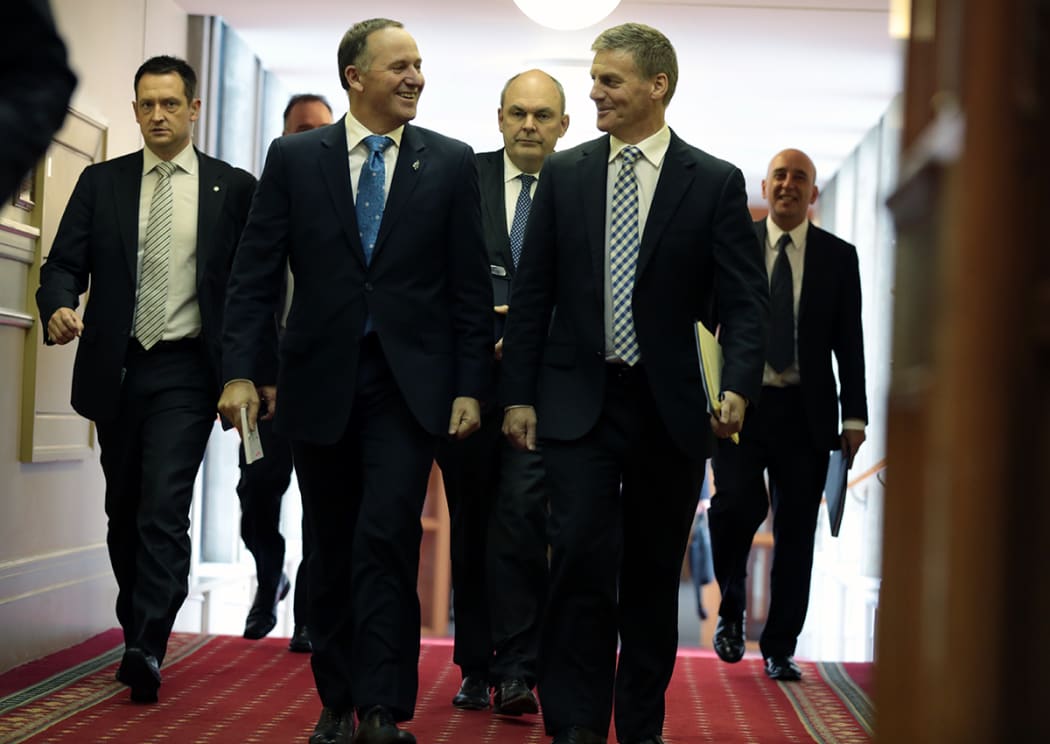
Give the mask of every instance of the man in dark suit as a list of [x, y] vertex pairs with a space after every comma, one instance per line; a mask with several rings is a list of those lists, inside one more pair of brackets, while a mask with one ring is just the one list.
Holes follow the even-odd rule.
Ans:
[[56, 30], [47, 0], [15, 0], [4, 5], [4, 42], [0, 50], [0, 123], [0, 200], [7, 200], [22, 179], [46, 150], [53, 135], [63, 122], [77, 79], [68, 66], [66, 48]]
[[[713, 429], [726, 437], [741, 427], [746, 402], [758, 394], [765, 331], [766, 286], [750, 230], [743, 176], [736, 167], [686, 144], [665, 125], [665, 110], [678, 81], [675, 49], [660, 31], [633, 22], [604, 31], [594, 43], [591, 92], [602, 137], [547, 159], [532, 210], [505, 335], [502, 389], [506, 407], [504, 430], [518, 446], [533, 449], [541, 440], [550, 503], [551, 585], [540, 650], [539, 687], [546, 727], [556, 744], [604, 743], [614, 702], [617, 739], [626, 744], [661, 743], [665, 695], [676, 657], [680, 571]], [[723, 396], [720, 417], [709, 421], [698, 363], [694, 322], [709, 319], [715, 307], [723, 322]]]
[[339, 44], [340, 83], [348, 90], [350, 113], [339, 123], [272, 143], [232, 275], [224, 339], [226, 385], [219, 409], [236, 416], [243, 405], [253, 428], [259, 399], [251, 379], [258, 342], [276, 307], [286, 260], [295, 278], [295, 289], [281, 345], [275, 427], [291, 444], [313, 550], [309, 570], [312, 664], [323, 710], [310, 742], [348, 742], [359, 716], [355, 744], [416, 741], [396, 724], [413, 716], [418, 683], [420, 612], [416, 588], [422, 528], [420, 518], [438, 437], [465, 437], [480, 425], [480, 404], [491, 384], [492, 298], [481, 226], [476, 162], [469, 146], [411, 124], [424, 82], [417, 44], [399, 22], [377, 18], [354, 25]]
[[[772, 506], [774, 545], [768, 617], [759, 642], [769, 678], [791, 682], [802, 677], [793, 657], [808, 605], [816, 523], [831, 449], [841, 448], [850, 462], [864, 440], [867, 415], [858, 257], [854, 247], [810, 223], [806, 212], [818, 196], [815, 167], [806, 154], [789, 148], [773, 157], [761, 190], [769, 205], [768, 218], [754, 223], [757, 254], [765, 261], [770, 283], [771, 315], [769, 344], [760, 399], [741, 432], [739, 447], [720, 442], [713, 460], [716, 490], [709, 515], [715, 572], [722, 595], [713, 647], [722, 660], [736, 663], [743, 655], [747, 560], [754, 535]], [[838, 366], [840, 396], [831, 363], [833, 354]], [[768, 493], [762, 473], [768, 470]], [[839, 430], [839, 404], [843, 422]]]
[[[288, 441], [273, 430], [272, 419], [260, 419], [258, 429], [264, 457], [247, 465], [243, 447], [239, 449], [240, 478], [236, 489], [241, 506], [241, 536], [256, 563], [257, 591], [245, 623], [244, 638], [262, 639], [276, 626], [278, 604], [289, 592], [289, 581], [284, 572], [285, 541], [280, 531], [281, 503], [285, 492], [290, 484], [293, 469], [292, 454]], [[312, 94], [297, 94], [290, 99], [283, 114], [283, 135], [307, 131], [333, 123], [331, 107], [323, 96]], [[306, 578], [310, 544], [307, 531], [303, 528], [302, 559], [295, 579], [293, 632], [289, 642], [289, 651], [307, 653], [312, 650], [306, 619], [308, 610], [307, 582]], [[285, 325], [285, 303], [280, 303], [276, 318], [281, 331]], [[290, 284], [285, 290], [286, 297], [290, 302], [291, 288]]]
[[[190, 560], [189, 515], [194, 481], [215, 417], [214, 407], [220, 391], [220, 344], [226, 283], [237, 242], [246, 219], [256, 180], [250, 174], [202, 154], [190, 145], [192, 125], [200, 113], [194, 70], [181, 59], [163, 56], [149, 59], [136, 71], [134, 108], [146, 149], [84, 169], [67, 206], [42, 273], [37, 298], [41, 319], [47, 319], [45, 343], [65, 344], [80, 336], [72, 381], [72, 404], [77, 412], [96, 423], [106, 484], [107, 544], [118, 587], [116, 611], [127, 646], [116, 677], [130, 687], [133, 701], [156, 702], [166, 645], [175, 616], [186, 596]], [[82, 320], [74, 311], [90, 284], [91, 295]]]
[[[547, 501], [540, 453], [515, 449], [501, 436], [502, 410], [494, 400], [483, 410], [481, 431], [464, 441], [446, 441], [437, 449], [452, 521], [451, 545], [455, 631], [454, 662], [462, 668], [463, 682], [452, 703], [462, 709], [487, 709], [490, 704], [490, 682], [494, 690], [494, 712], [516, 716], [539, 711], [534, 693], [539, 624], [547, 589]], [[552, 152], [569, 125], [562, 85], [542, 70], [530, 70], [510, 78], [502, 91], [497, 120], [506, 145], [501, 150], [478, 154], [483, 224], [497, 313], [495, 357], [502, 355], [502, 327], [521, 250], [531, 200], [544, 158]]]

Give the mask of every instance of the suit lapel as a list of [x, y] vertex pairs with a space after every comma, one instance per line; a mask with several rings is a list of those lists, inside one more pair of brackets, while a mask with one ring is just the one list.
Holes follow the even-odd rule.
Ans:
[[798, 318], [799, 335], [801, 336], [801, 331], [811, 295], [819, 293], [822, 282], [822, 272], [828, 264], [823, 255], [825, 247], [819, 232], [811, 222], [807, 228], [805, 253], [803, 261], [803, 268], [802, 285], [800, 291]]
[[223, 172], [215, 160], [197, 151], [199, 178], [196, 261], [196, 285], [200, 287], [206, 274], [208, 262], [212, 254], [213, 244], [212, 239], [226, 196], [226, 185], [224, 181]]
[[334, 211], [341, 223], [352, 251], [361, 263], [366, 264], [357, 224], [350, 178], [345, 122], [344, 118], [328, 128], [321, 142], [321, 149], [319, 153], [319, 167], [326, 186], [332, 199]]
[[590, 249], [592, 268], [598, 299], [601, 304], [604, 297], [606, 241], [605, 229], [606, 225], [606, 197], [608, 172], [609, 137], [607, 134], [582, 151], [578, 166], [579, 181], [576, 185], [577, 191], [581, 196], [587, 241]]
[[121, 160], [117, 165], [114, 177], [114, 204], [116, 204], [118, 228], [130, 278], [133, 283], [137, 281], [139, 217], [139, 207], [141, 196], [143, 157], [142, 151]]
[[515, 271], [506, 224], [505, 178], [503, 156], [503, 150], [499, 150], [494, 156], [479, 161], [479, 185], [486, 211], [484, 221], [491, 226], [490, 233], [486, 238], [492, 242], [502, 259], [502, 265], [512, 276]]
[[659, 177], [647, 218], [644, 232], [642, 236], [636, 272], [636, 280], [643, 272], [661, 238], [664, 231], [676, 213], [683, 198], [695, 176], [695, 163], [681, 141], [672, 131], [670, 143], [662, 164]]
[[411, 200], [412, 194], [426, 170], [427, 164], [424, 157], [426, 146], [416, 129], [406, 124], [404, 129], [389, 193], [386, 200], [379, 232], [372, 258], [373, 263], [384, 247], [386, 239], [402, 213]]

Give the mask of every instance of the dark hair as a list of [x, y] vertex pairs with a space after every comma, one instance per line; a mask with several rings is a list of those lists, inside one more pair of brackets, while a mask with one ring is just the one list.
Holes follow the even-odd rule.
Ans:
[[137, 98], [137, 85], [144, 74], [161, 75], [172, 73], [177, 73], [183, 81], [186, 98], [189, 103], [196, 99], [197, 75], [191, 66], [184, 60], [173, 56], [161, 55], [146, 60], [138, 69], [134, 78], [134, 91]]
[[345, 76], [346, 67], [353, 65], [365, 70], [369, 69], [371, 59], [365, 56], [367, 45], [367, 38], [372, 32], [386, 28], [405, 28], [401, 22], [382, 18], [376, 18], [354, 24], [344, 35], [339, 45], [337, 57], [339, 69], [340, 84], [344, 90], [349, 90], [349, 85]]
[[652, 27], [638, 23], [626, 23], [603, 31], [592, 44], [592, 51], [622, 51], [630, 54], [636, 67], [643, 77], [651, 79], [660, 73], [667, 74], [668, 84], [664, 104], [669, 103], [676, 89], [678, 78], [678, 70], [676, 54], [673, 46], [664, 34]]
[[549, 78], [556, 88], [559, 94], [561, 107], [560, 114], [565, 114], [566, 106], [566, 98], [563, 86], [556, 78], [542, 70], [532, 70], [521, 72], [513, 76], [505, 83], [500, 96], [500, 109], [504, 106], [507, 91], [513, 82], [526, 72], [536, 71], [541, 72]]
[[289, 100], [283, 114], [282, 121], [287, 121], [289, 115], [294, 107], [301, 103], [312, 103], [317, 102], [323, 104], [328, 110], [331, 115], [333, 112], [331, 106], [325, 97], [319, 94], [305, 93], [293, 95]]

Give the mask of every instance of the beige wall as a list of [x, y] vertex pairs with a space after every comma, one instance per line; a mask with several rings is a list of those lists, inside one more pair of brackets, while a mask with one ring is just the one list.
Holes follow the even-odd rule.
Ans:
[[[115, 588], [105, 549], [104, 484], [96, 447], [84, 460], [26, 464], [18, 460], [25, 334], [39, 335], [39, 329], [0, 324], [0, 671], [117, 625], [113, 612]], [[142, 142], [131, 110], [133, 72], [146, 57], [163, 53], [186, 56], [187, 14], [172, 0], [51, 0], [58, 27], [66, 41], [79, 84], [71, 106], [108, 127], [107, 158], [138, 150]], [[0, 253], [0, 310], [17, 303], [31, 305], [34, 286], [26, 287], [29, 267]], [[15, 222], [28, 222], [28, 214], [7, 205], [0, 212], [0, 218]], [[14, 308], [35, 315], [35, 308]]]

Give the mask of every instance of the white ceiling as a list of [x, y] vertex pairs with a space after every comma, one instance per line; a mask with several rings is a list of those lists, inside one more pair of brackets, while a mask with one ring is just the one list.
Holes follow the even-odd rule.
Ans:
[[679, 86], [667, 114], [668, 122], [686, 141], [740, 166], [744, 173], [752, 203], [760, 203], [760, 183], [772, 154], [788, 146], [809, 152], [818, 169], [818, 183], [823, 183], [880, 117], [901, 87], [902, 45], [888, 36], [889, 0], [625, 0], [606, 20], [581, 31], [547, 31], [524, 16], [512, 0], [402, 0], [389, 6], [333, 0], [176, 0], [189, 14], [221, 15], [256, 53], [265, 68], [277, 74], [289, 92], [317, 91], [328, 97], [339, 116], [346, 110], [346, 98], [338, 82], [336, 50], [343, 32], [354, 22], [381, 14], [403, 22], [416, 39], [423, 57], [426, 86], [415, 122], [466, 141], [479, 151], [499, 148], [503, 143], [495, 124], [500, 90], [508, 77], [526, 68], [541, 67], [557, 77], [566, 89], [571, 125], [560, 147], [565, 148], [596, 136], [594, 108], [588, 97], [591, 42], [603, 28], [629, 21], [646, 23], [663, 31], [675, 46], [679, 57]]

